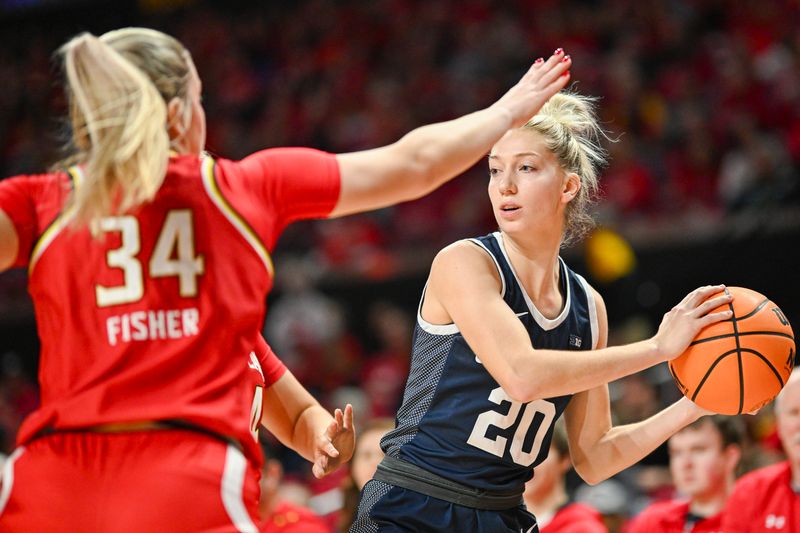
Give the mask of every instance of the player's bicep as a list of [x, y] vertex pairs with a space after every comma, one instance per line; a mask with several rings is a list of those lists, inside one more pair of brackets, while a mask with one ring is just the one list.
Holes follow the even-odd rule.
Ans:
[[494, 263], [485, 251], [466, 241], [461, 241], [440, 252], [432, 267], [428, 290], [444, 308], [482, 364], [506, 391], [511, 393], [514, 376], [511, 364], [513, 358], [531, 350], [530, 338], [523, 324], [503, 299], [501, 292], [501, 283]]
[[[612, 423], [608, 385], [604, 384], [592, 389], [575, 394], [565, 410], [565, 419], [571, 454], [575, 463], [583, 459], [591, 452], [591, 448], [612, 428]], [[593, 288], [592, 292], [598, 329], [596, 350], [607, 347], [608, 329], [607, 311], [603, 299]]]
[[35, 176], [19, 176], [5, 179], [0, 182], [0, 271], [15, 266], [26, 266], [33, 246], [38, 236], [38, 214], [36, 208], [36, 202], [47, 189], [47, 185], [51, 183], [49, 174]]
[[19, 239], [14, 224], [6, 213], [0, 208], [0, 271], [4, 271], [13, 265], [17, 257], [19, 249]]
[[[329, 215], [340, 194], [340, 174], [336, 158], [333, 154], [308, 148], [274, 148], [257, 152], [238, 162], [219, 161], [219, 165], [223, 168], [218, 177], [222, 191], [226, 198], [237, 210], [241, 211], [241, 204], [256, 201], [261, 209], [265, 209], [277, 216], [277, 225], [281, 227], [295, 220], [324, 217]], [[234, 171], [228, 172], [228, 167]]]

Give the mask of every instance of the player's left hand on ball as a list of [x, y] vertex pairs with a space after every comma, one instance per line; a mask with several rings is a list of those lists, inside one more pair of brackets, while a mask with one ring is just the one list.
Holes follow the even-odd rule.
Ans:
[[714, 323], [730, 319], [733, 313], [729, 310], [710, 312], [725, 304], [729, 304], [734, 297], [725, 290], [724, 284], [701, 287], [691, 292], [678, 304], [665, 314], [654, 338], [659, 353], [663, 356], [665, 361], [676, 358], [683, 353], [701, 329]]
[[344, 410], [336, 408], [333, 419], [322, 435], [318, 436], [315, 449], [312, 473], [317, 478], [321, 478], [336, 470], [342, 464], [350, 460], [354, 451], [356, 435], [353, 420], [353, 405], [347, 404]]

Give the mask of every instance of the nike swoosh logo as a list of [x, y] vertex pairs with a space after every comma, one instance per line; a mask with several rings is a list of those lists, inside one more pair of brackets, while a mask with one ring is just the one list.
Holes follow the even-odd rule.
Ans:
[[[528, 312], [522, 312], [520, 313], [516, 313], [516, 316], [521, 317], [526, 315], [530, 313]], [[524, 532], [527, 533], [529, 532]]]

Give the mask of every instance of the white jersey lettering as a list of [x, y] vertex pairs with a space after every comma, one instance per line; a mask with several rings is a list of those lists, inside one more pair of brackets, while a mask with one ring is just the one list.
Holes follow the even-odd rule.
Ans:
[[176, 339], [193, 336], [199, 334], [199, 310], [195, 308], [184, 309], [140, 311], [111, 316], [106, 321], [107, 340], [110, 345], [115, 346], [119, 343], [128, 343], [132, 341], [158, 340], [165, 339]]

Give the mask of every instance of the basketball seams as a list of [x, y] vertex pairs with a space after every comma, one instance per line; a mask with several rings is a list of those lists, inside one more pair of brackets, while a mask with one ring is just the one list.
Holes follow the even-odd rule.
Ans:
[[[785, 333], [770, 331], [750, 331], [746, 332], [740, 332], [737, 336], [759, 335], [784, 337], [794, 342], [795, 338], [791, 335]], [[689, 345], [692, 346], [703, 343], [730, 338], [736, 335], [738, 333], [727, 333], [729, 334], [718, 335], [694, 341]]]
[[[732, 315], [731, 319], [734, 332], [734, 336], [736, 344], [737, 359], [739, 375], [739, 406], [737, 414], [741, 414], [743, 409], [744, 395], [744, 375], [742, 361], [741, 347], [739, 337], [737, 319], [732, 301], [728, 305]], [[731, 294], [727, 288], [725, 290], [726, 294]]]
[[759, 352], [759, 351], [748, 348], [743, 348], [742, 351], [748, 353], [755, 355], [761, 359], [772, 371], [778, 380], [782, 389], [784, 385], [784, 382], [778, 371], [769, 359]]
[[[751, 317], [758, 313], [770, 300], [766, 299], [759, 304], [750, 312], [738, 318], [739, 321], [741, 321]], [[731, 310], [733, 310], [732, 304], [728, 304], [731, 306]]]
[[[694, 393], [691, 398], [692, 401], [695, 401], [702, 387], [712, 373], [716, 366], [725, 358], [730, 355], [739, 351], [737, 347], [722, 354], [711, 364], [703, 377], [700, 382], [695, 389]], [[741, 371], [741, 361], [740, 363], [740, 373]]]

